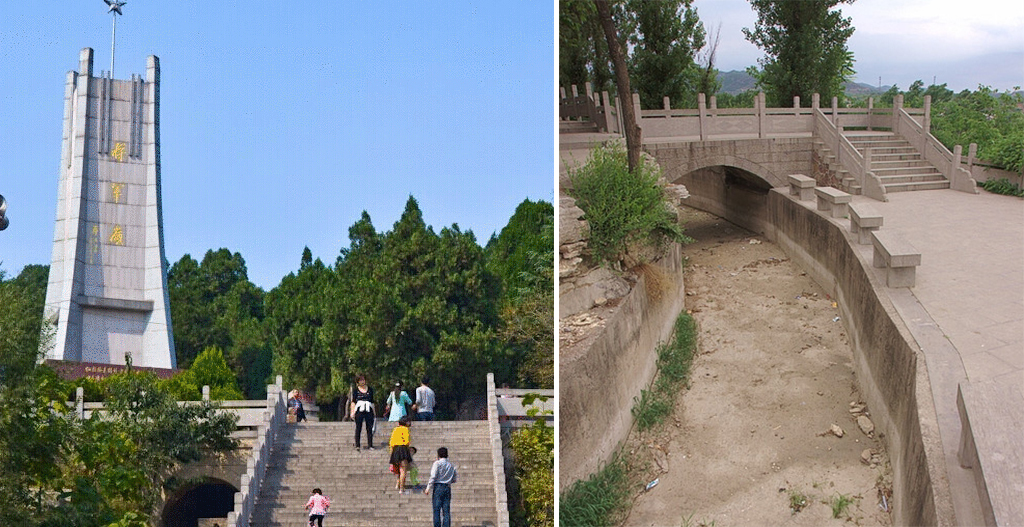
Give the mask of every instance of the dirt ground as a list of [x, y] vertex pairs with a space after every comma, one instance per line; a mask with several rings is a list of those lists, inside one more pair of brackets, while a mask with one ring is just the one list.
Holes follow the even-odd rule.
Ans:
[[[687, 234], [698, 241], [685, 247], [687, 307], [699, 324], [700, 355], [694, 359], [691, 388], [679, 394], [675, 414], [659, 432], [640, 435], [634, 430], [626, 444], [628, 463], [645, 469], [644, 481], [658, 483], [637, 497], [625, 526], [770, 525], [891, 525], [890, 515], [882, 510], [882, 497], [891, 498], [891, 475], [886, 455], [876, 436], [864, 434], [856, 418], [866, 425], [871, 413], [860, 402], [847, 335], [831, 297], [786, 257], [782, 250], [762, 238], [711, 215], [689, 209], [683, 211]], [[830, 501], [844, 495], [853, 502], [834, 520]], [[806, 496], [806, 506], [796, 513], [790, 505]], [[830, 431], [835, 424], [842, 432], [842, 438]]]

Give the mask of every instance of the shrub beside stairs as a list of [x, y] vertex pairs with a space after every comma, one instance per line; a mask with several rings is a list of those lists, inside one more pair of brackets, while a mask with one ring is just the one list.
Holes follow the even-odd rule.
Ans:
[[413, 422], [410, 432], [412, 445], [418, 450], [415, 460], [419, 470], [419, 486], [414, 487], [407, 481], [411, 494], [400, 494], [395, 490], [396, 476], [389, 472], [387, 444], [395, 424], [379, 420], [374, 438], [376, 450], [366, 450], [365, 430], [362, 437], [363, 450], [357, 451], [354, 446], [354, 422], [309, 423], [284, 425], [275, 442], [268, 463], [266, 476], [257, 500], [250, 525], [254, 527], [306, 527], [308, 516], [304, 506], [313, 488], [318, 487], [331, 499], [331, 506], [324, 522], [325, 527], [352, 527], [432, 525], [431, 497], [422, 494], [438, 447], [445, 445], [458, 472], [458, 481], [452, 488], [452, 527], [491, 526], [497, 522], [495, 487], [487, 420], [464, 421]]

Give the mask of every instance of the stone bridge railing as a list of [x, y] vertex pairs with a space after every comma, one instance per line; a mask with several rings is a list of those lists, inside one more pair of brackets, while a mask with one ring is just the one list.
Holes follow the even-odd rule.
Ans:
[[[957, 145], [952, 153], [930, 133], [931, 96], [925, 96], [923, 108], [904, 108], [902, 94], [895, 97], [892, 108], [875, 108], [873, 98], [869, 98], [867, 108], [840, 108], [836, 97], [832, 98], [831, 107], [821, 107], [819, 94], [813, 94], [810, 108], [802, 107], [800, 97], [794, 97], [792, 108], [768, 108], [765, 101], [765, 95], [762, 91], [755, 97], [753, 108], [717, 108], [716, 97], [698, 93], [697, 109], [673, 109], [668, 97], [663, 98], [663, 109], [641, 110], [638, 93], [632, 98], [644, 142], [651, 143], [807, 137], [818, 138], [833, 151], [839, 163], [863, 189], [864, 195], [886, 202], [886, 193], [880, 179], [871, 172], [871, 150], [862, 155], [843, 135], [845, 129], [889, 130], [911, 143], [924, 158], [941, 172], [955, 190], [977, 193], [976, 185], [969, 169], [962, 167], [962, 147]], [[587, 83], [585, 96], [576, 96], [576, 87], [572, 86], [573, 98], [567, 98], [563, 87], [560, 115], [563, 119], [574, 118], [596, 119], [597, 108], [612, 114], [607, 91], [602, 94], [603, 105], [596, 105], [598, 100]]]
[[246, 473], [242, 475], [239, 488], [234, 497], [234, 507], [227, 517], [227, 525], [231, 527], [248, 527], [250, 522], [255, 503], [265, 476], [267, 465], [276, 436], [286, 421], [286, 394], [282, 387], [283, 379], [277, 375], [276, 384], [267, 386], [267, 397], [261, 423], [257, 426], [257, 435], [247, 462]]
[[585, 95], [580, 95], [575, 85], [571, 86], [571, 97], [567, 96], [565, 88], [560, 88], [559, 118], [564, 121], [589, 121], [594, 123], [600, 132], [620, 134], [623, 129], [621, 115], [618, 110], [620, 102], [615, 98], [615, 105], [612, 105], [608, 92], [604, 91], [599, 95], [593, 92], [590, 83], [585, 83]]

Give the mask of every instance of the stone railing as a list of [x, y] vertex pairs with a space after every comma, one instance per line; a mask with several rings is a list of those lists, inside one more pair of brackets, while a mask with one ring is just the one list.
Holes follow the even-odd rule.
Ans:
[[[495, 390], [499, 420], [502, 428], [517, 428], [534, 422], [538, 419], [543, 419], [549, 423], [553, 421], [556, 407], [555, 390], [498, 388]], [[524, 397], [529, 394], [540, 396], [528, 407], [523, 404]], [[538, 412], [534, 417], [527, 414], [531, 408], [537, 408]]]
[[[843, 125], [835, 125], [838, 120], [834, 102], [831, 120], [819, 109], [815, 109], [814, 134], [827, 146], [833, 151], [838, 164], [851, 175], [861, 188], [864, 195], [880, 201], [888, 201], [886, 191], [879, 178], [870, 170], [871, 162], [871, 149], [867, 149], [863, 156], [842, 133]], [[869, 120], [871, 114], [864, 114]]]
[[949, 182], [951, 189], [971, 193], [978, 193], [976, 182], [971, 176], [970, 172], [962, 167], [962, 145], [956, 145], [952, 153], [930, 133], [929, 121], [930, 113], [930, 96], [925, 97], [926, 110], [924, 124], [920, 123], [913, 119], [902, 106], [902, 96], [898, 96], [894, 108], [895, 113], [893, 131], [906, 140], [920, 152], [926, 161], [938, 169]]
[[258, 426], [256, 439], [250, 456], [247, 460], [246, 473], [242, 475], [239, 487], [240, 491], [235, 493], [233, 510], [227, 515], [227, 525], [234, 527], [249, 527], [252, 512], [264, 478], [274, 441], [286, 419], [286, 395], [282, 388], [282, 376], [277, 376], [275, 385], [268, 385], [266, 404], [262, 423]]
[[498, 403], [495, 389], [493, 373], [487, 373], [487, 410], [489, 433], [489, 439], [491, 447], [494, 480], [496, 516], [496, 527], [509, 527], [510, 523], [502, 447], [501, 430], [499, 419]]
[[586, 120], [595, 124], [599, 131], [607, 133], [620, 133], [623, 128], [621, 124], [621, 116], [618, 110], [619, 104], [618, 98], [615, 99], [615, 105], [611, 104], [611, 99], [607, 91], [603, 91], [600, 95], [594, 93], [589, 82], [585, 84], [585, 94], [579, 95], [576, 84], [570, 87], [571, 98], [565, 88], [560, 88], [559, 115], [560, 120], [566, 121], [573, 120]]

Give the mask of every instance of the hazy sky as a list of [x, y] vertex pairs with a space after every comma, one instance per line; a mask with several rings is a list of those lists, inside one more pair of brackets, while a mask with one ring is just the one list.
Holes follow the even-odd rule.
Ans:
[[[1024, 85], [1024, 2], [1016, 0], [858, 0], [851, 4], [838, 4], [844, 17], [850, 17], [855, 31], [848, 44], [855, 57], [856, 81], [874, 85], [896, 85], [903, 89], [919, 78], [927, 86], [933, 82], [948, 84], [951, 90], [976, 89], [980, 83], [1002, 91]], [[755, 63], [764, 53], [743, 37], [742, 28], [753, 28], [757, 16], [746, 0], [695, 0], [694, 4], [701, 18], [710, 29], [721, 23], [721, 38], [717, 56], [717, 66], [721, 71], [741, 70]]]
[[[348, 229], [367, 209], [378, 231], [390, 230], [411, 194], [417, 199], [427, 223], [437, 231], [456, 222], [462, 230], [472, 230], [481, 244], [504, 226], [522, 199], [553, 200], [554, 160], [554, 4], [547, 2], [494, 1], [406, 2], [275, 2], [260, 0], [202, 2], [129, 0], [118, 20], [115, 78], [145, 73], [147, 55], [157, 55], [161, 62], [162, 197], [166, 255], [171, 264], [187, 253], [199, 260], [208, 249], [228, 248], [245, 256], [251, 281], [269, 290], [298, 266], [304, 245], [330, 265], [348, 241]], [[5, 6], [0, 25], [0, 193], [8, 199], [10, 227], [0, 233], [0, 267], [13, 277], [27, 264], [48, 264], [52, 248], [66, 72], [77, 69], [80, 49], [95, 48], [94, 70], [110, 70], [111, 19], [103, 0], [77, 0]]]

